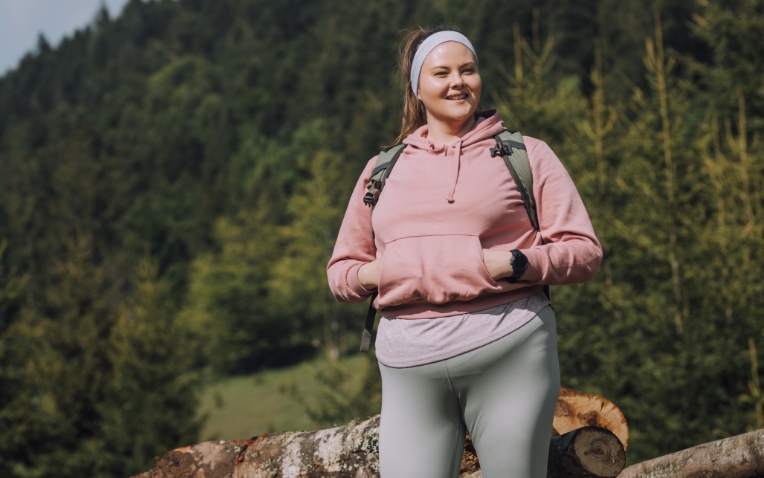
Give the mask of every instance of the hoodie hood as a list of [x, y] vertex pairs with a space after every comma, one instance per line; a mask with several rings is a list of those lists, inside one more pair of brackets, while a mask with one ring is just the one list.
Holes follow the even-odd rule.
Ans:
[[453, 182], [446, 199], [450, 203], [454, 203], [454, 196], [458, 180], [462, 154], [481, 141], [491, 138], [505, 129], [498, 110], [492, 109], [477, 113], [477, 120], [472, 129], [459, 140], [451, 144], [436, 143], [427, 138], [429, 129], [427, 124], [422, 126], [406, 137], [403, 141], [409, 148], [419, 150], [447, 163], [447, 167], [450, 166]]

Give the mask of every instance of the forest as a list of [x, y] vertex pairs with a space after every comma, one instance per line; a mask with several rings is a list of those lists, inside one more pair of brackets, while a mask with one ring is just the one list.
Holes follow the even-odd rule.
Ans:
[[[633, 463], [697, 444], [764, 427], [760, 350], [764, 351], [764, 145], [764, 0], [486, 0], [470, 3], [454, 0], [130, 0], [118, 16], [95, 11], [92, 23], [52, 47], [42, 35], [35, 49], [0, 79], [0, 475], [6, 477], [121, 477], [147, 470], [167, 449], [196, 442], [204, 418], [196, 414], [203, 385], [213, 378], [284, 366], [319, 355], [335, 358], [357, 352], [366, 305], [336, 304], [326, 284], [326, 266], [351, 190], [366, 161], [398, 136], [403, 99], [396, 69], [398, 44], [406, 29], [447, 24], [466, 33], [477, 49], [484, 86], [481, 107], [499, 109], [507, 127], [546, 141], [565, 164], [581, 193], [606, 254], [597, 278], [585, 284], [551, 288], [557, 316], [563, 385], [609, 398], [625, 412], [631, 432], [628, 460]], [[361, 393], [339, 407], [330, 393], [321, 412], [329, 422], [378, 411], [378, 377], [370, 366]], [[341, 388], [346, 375], [328, 373], [325, 380]]]

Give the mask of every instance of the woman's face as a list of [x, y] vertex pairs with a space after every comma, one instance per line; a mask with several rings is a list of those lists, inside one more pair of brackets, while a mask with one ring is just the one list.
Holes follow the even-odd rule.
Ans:
[[421, 69], [418, 86], [418, 97], [423, 103], [427, 111], [428, 116], [444, 122], [455, 123], [466, 121], [473, 115], [478, 108], [482, 86], [482, 80], [478, 71], [475, 59], [470, 49], [458, 42], [449, 41], [441, 44], [431, 51], [424, 61]]

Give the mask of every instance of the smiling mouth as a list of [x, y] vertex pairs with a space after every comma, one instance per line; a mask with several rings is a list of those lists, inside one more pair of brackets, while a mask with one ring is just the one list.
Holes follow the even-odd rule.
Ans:
[[467, 98], [469, 96], [466, 94], [459, 94], [455, 95], [450, 95], [445, 98], [448, 100], [462, 100]]

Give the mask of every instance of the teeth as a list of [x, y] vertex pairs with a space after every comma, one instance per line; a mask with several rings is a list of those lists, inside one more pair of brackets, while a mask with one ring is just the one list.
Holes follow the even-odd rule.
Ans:
[[463, 94], [464, 95], [459, 95], [446, 97], [449, 99], [456, 100], [460, 99], [464, 99], [468, 96]]

